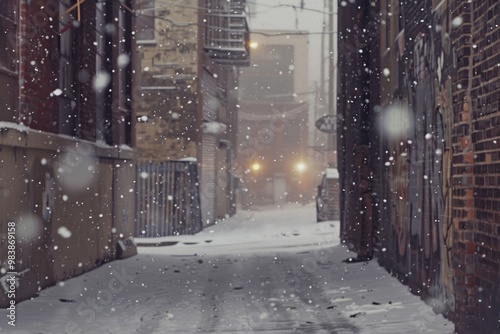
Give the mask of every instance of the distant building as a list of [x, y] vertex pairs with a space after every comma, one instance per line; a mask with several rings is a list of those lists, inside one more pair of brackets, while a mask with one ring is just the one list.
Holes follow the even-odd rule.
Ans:
[[238, 171], [243, 183], [242, 187], [248, 189], [249, 200], [255, 204], [281, 203], [287, 201], [299, 201], [311, 199], [315, 186], [311, 182], [311, 176], [316, 167], [308, 149], [309, 105], [308, 56], [307, 58], [308, 39], [307, 34], [295, 31], [252, 31], [251, 42], [253, 47], [250, 67], [241, 70], [239, 94], [240, 98], [240, 106], [238, 116]]
[[[133, 110], [132, 50], [133, 46], [131, 5], [130, 1], [84, 2], [75, 5], [67, 1], [45, 0], [21, 1], [7, 0], [0, 2], [0, 153], [0, 245], [1, 281], [5, 279], [5, 272], [16, 272], [19, 280], [16, 299], [21, 300], [35, 295], [43, 288], [90, 270], [103, 263], [124, 255], [124, 240], [133, 233], [134, 207], [129, 205], [134, 199], [133, 194], [135, 175], [134, 163]], [[15, 259], [12, 265], [7, 261], [13, 258], [11, 238], [8, 234], [15, 226]], [[8, 295], [2, 292], [0, 296], [0, 304], [4, 306], [8, 304]]]
[[[136, 236], [157, 236], [180, 233], [193, 233], [210, 224], [235, 212], [234, 187], [232, 168], [236, 147], [235, 140], [238, 68], [249, 64], [248, 31], [244, 1], [207, 1], [189, 0], [172, 5], [149, 0], [139, 2], [136, 31], [138, 41], [137, 55], [140, 60], [137, 69], [141, 84], [140, 91], [141, 98], [138, 104], [136, 130], [139, 168], [138, 173], [148, 177], [139, 182], [138, 204], [142, 209], [138, 210]], [[174, 181], [175, 177], [167, 179], [172, 172], [171, 164], [192, 165], [192, 170], [185, 173], [185, 181]], [[174, 193], [174, 188], [190, 188], [191, 193]]]

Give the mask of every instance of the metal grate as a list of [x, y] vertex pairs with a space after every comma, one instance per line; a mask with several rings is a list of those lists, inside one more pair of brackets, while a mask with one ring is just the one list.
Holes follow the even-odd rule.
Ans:
[[157, 163], [137, 163], [136, 204], [136, 237], [158, 237], [183, 234], [193, 234], [201, 231], [202, 227], [197, 168], [196, 161], [169, 161]]

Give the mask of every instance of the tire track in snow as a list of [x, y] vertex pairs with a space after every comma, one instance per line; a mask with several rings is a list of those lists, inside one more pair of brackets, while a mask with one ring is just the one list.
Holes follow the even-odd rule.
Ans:
[[220, 320], [221, 313], [219, 304], [220, 298], [224, 293], [221, 288], [225, 282], [224, 275], [220, 275], [220, 273], [214, 265], [210, 270], [206, 281], [204, 287], [203, 293], [200, 299], [201, 309], [201, 319], [198, 327], [202, 333], [213, 333], [217, 327]]
[[359, 329], [346, 318], [332, 310], [327, 309], [330, 305], [329, 299], [325, 297], [325, 293], [323, 289], [319, 275], [319, 265], [313, 270], [305, 263], [311, 261], [317, 261], [314, 257], [303, 254], [281, 254], [282, 258], [283, 268], [285, 275], [284, 279], [285, 287], [294, 292], [297, 297], [296, 301], [300, 300], [300, 304], [296, 306], [298, 309], [303, 308], [315, 318], [315, 321], [301, 321], [300, 333], [309, 333], [313, 334], [326, 333], [336, 334], [359, 333]]
[[279, 275], [279, 269], [273, 263], [274, 255], [270, 254], [264, 256], [251, 255], [247, 260], [244, 268], [247, 271], [244, 276], [247, 280], [246, 284], [252, 284], [255, 289], [248, 297], [252, 300], [247, 303], [245, 308], [247, 316], [249, 332], [255, 331], [258, 332], [279, 332], [288, 333], [294, 329], [295, 323], [286, 306], [282, 302], [279, 296], [282, 289], [280, 282], [276, 279]]
[[204, 261], [212, 264], [208, 274], [200, 300], [201, 310], [201, 318], [198, 327], [201, 333], [218, 333], [223, 324], [222, 323], [229, 319], [225, 318], [227, 305], [231, 306], [232, 302], [227, 296], [231, 291], [233, 279], [232, 261], [226, 257], [207, 257]]

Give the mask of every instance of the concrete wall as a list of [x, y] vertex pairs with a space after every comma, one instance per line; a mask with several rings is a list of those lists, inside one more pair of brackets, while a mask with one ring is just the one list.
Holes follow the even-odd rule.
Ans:
[[[20, 274], [20, 284], [16, 298], [20, 300], [31, 297], [42, 288], [92, 269], [105, 262], [116, 259], [116, 241], [132, 236], [134, 220], [134, 207], [128, 204], [134, 202], [134, 176], [133, 151], [107, 147], [101, 147], [89, 142], [75, 140], [60, 136], [41, 133], [20, 126], [8, 127], [4, 122], [0, 128], [0, 194], [2, 204], [0, 208], [0, 259], [2, 267], [6, 268], [7, 224], [14, 221], [16, 225], [16, 272]], [[0, 305], [6, 306], [6, 297], [3, 292], [0, 296]]]

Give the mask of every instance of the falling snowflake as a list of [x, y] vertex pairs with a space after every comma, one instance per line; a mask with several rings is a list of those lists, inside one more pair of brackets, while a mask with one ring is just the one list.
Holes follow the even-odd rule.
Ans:
[[119, 54], [117, 61], [118, 59], [118, 64], [119, 68], [125, 68], [130, 62], [130, 56], [127, 54], [121, 54], [120, 56]]
[[63, 91], [60, 89], [58, 88], [54, 90], [50, 95], [51, 96], [58, 96], [62, 95]]
[[97, 73], [93, 80], [93, 87], [96, 92], [99, 92], [105, 89], [108, 85], [110, 83], [111, 77], [109, 73], [101, 71]]
[[65, 227], [63, 226], [58, 229], [58, 234], [62, 236], [62, 237], [66, 239], [71, 237], [72, 234], [70, 230], [69, 230]]
[[463, 18], [459, 16], [455, 18], [454, 18], [452, 22], [452, 27], [455, 28], [459, 27], [463, 22]]

